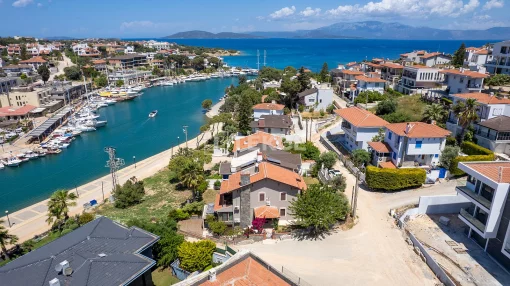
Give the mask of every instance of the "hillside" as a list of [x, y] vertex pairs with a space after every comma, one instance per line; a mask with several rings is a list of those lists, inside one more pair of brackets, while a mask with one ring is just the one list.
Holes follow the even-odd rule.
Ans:
[[192, 31], [189, 31], [176, 33], [172, 35], [163, 38], [176, 39], [241, 39], [256, 38], [260, 38], [260, 36], [255, 35], [238, 33], [228, 32], [213, 33], [205, 31], [196, 30]]

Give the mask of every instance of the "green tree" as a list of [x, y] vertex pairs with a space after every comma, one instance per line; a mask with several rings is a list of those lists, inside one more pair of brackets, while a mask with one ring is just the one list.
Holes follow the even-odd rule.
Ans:
[[185, 270], [189, 272], [202, 271], [208, 266], [212, 264], [212, 256], [216, 248], [216, 244], [209, 240], [202, 240], [195, 242], [190, 242], [186, 241], [181, 244], [178, 248], [178, 257], [180, 261], [180, 267]]
[[371, 140], [373, 142], [384, 142], [385, 136], [385, 129], [381, 128], [378, 130], [378, 134], [374, 136]]
[[124, 81], [122, 80], [117, 80], [115, 84], [116, 84], [117, 87], [122, 87], [124, 85]]
[[434, 103], [426, 106], [423, 116], [423, 120], [428, 121], [430, 124], [432, 121], [439, 122], [443, 122], [447, 114], [447, 112], [442, 105]]
[[8, 53], [7, 49], [3, 48], [5, 49], [2, 49], [1, 53], [1, 57], [2, 57], [5, 58], [3, 57], [8, 57]]
[[306, 228], [311, 228], [312, 233], [318, 234], [331, 228], [337, 221], [346, 219], [349, 209], [349, 204], [347, 198], [343, 193], [339, 193], [330, 187], [317, 184], [308, 186], [307, 190], [298, 195], [297, 200], [293, 200], [288, 208], [297, 220], [297, 224]]
[[69, 218], [68, 214], [69, 210], [69, 207], [76, 205], [76, 201], [77, 197], [75, 193], [70, 192], [67, 190], [56, 190], [51, 196], [47, 204], [48, 208], [48, 217], [46, 221], [49, 224], [59, 224], [59, 229], [61, 229], [63, 223]]
[[323, 166], [328, 169], [331, 169], [334, 165], [336, 163], [337, 159], [338, 158], [336, 153], [332, 151], [327, 151], [329, 152], [325, 152], [320, 155], [318, 160], [316, 161], [316, 165], [320, 168]]
[[319, 160], [320, 152], [320, 150], [311, 142], [307, 142], [303, 143], [297, 143], [299, 144], [293, 143], [289, 144], [285, 149], [287, 151], [294, 154], [301, 154], [303, 160], [312, 160], [316, 161]]
[[20, 79], [24, 80], [28, 78], [28, 76], [24, 73], [22, 73], [20, 77]]
[[460, 150], [461, 149], [457, 146], [446, 146], [442, 152], [440, 157], [439, 160], [440, 165], [444, 168], [448, 170], [450, 170], [451, 166], [452, 163], [455, 158], [459, 156]]
[[49, 80], [50, 76], [50, 72], [47, 66], [45, 65], [40, 65], [37, 71], [38, 73], [41, 77], [44, 83], [45, 83]]
[[227, 227], [226, 223], [222, 221], [217, 221], [215, 220], [208, 223], [208, 227], [211, 231], [213, 233], [220, 236], [224, 234], [227, 228]]
[[244, 75], [239, 75], [238, 78], [238, 84], [241, 85], [246, 83], [247, 81], [247, 77]]
[[298, 99], [297, 96], [298, 94], [301, 90], [301, 83], [296, 80], [292, 80], [289, 78], [285, 78], [282, 83], [281, 86], [282, 91], [285, 93], [285, 105], [290, 108], [293, 108]]
[[297, 81], [299, 82], [300, 88], [299, 92], [301, 92], [309, 88], [310, 84], [310, 75], [305, 71], [304, 67], [301, 67], [299, 71], [299, 73], [297, 77]]
[[362, 166], [366, 166], [370, 161], [371, 156], [369, 152], [363, 149], [357, 149], [352, 152], [352, 156], [351, 158], [356, 167], [361, 168]]
[[67, 79], [70, 80], [80, 80], [81, 78], [82, 73], [78, 66], [73, 66], [69, 67], [65, 67], [64, 69], [64, 73]]
[[123, 186], [117, 185], [113, 193], [115, 199], [114, 206], [118, 208], [124, 209], [129, 207], [140, 203], [143, 199], [145, 192], [143, 181], [137, 180], [135, 176], [126, 181]]
[[393, 113], [391, 113], [383, 116], [381, 117], [390, 123], [399, 123], [412, 121], [412, 119], [410, 115], [402, 111], [397, 111]]
[[278, 81], [282, 79], [283, 73], [282, 71], [275, 68], [269, 67], [262, 67], [260, 71], [259, 72], [258, 77], [263, 81], [267, 82], [268, 81]]
[[22, 45], [21, 48], [20, 52], [20, 56], [21, 60], [28, 60], [29, 58], [29, 54], [28, 56], [26, 45]]
[[485, 85], [489, 86], [489, 88], [492, 88], [494, 86], [502, 86], [510, 84], [510, 75], [504, 74], [495, 74], [484, 81]]
[[346, 182], [346, 178], [342, 175], [338, 175], [334, 177], [328, 182], [328, 183], [330, 187], [334, 190], [338, 192], [345, 192], [345, 190], [347, 186]]
[[329, 82], [330, 80], [329, 70], [327, 62], [324, 62], [321, 70], [318, 77], [320, 82]]
[[213, 103], [211, 99], [206, 99], [202, 101], [202, 108], [209, 110], [211, 107]]
[[95, 215], [91, 213], [84, 212], [79, 216], [78, 223], [80, 226], [85, 224], [89, 222], [94, 220], [95, 219]]
[[466, 130], [470, 125], [478, 119], [478, 114], [477, 112], [478, 108], [478, 104], [475, 99], [469, 97], [465, 102], [461, 101], [457, 103], [457, 104], [453, 106], [453, 113], [457, 116], [459, 125], [462, 127], [461, 132], [458, 138], [459, 145], [463, 141]]
[[197, 162], [193, 161], [188, 161], [186, 165], [182, 169], [179, 175], [182, 184], [187, 188], [193, 191], [194, 196], [196, 197], [198, 196], [197, 189], [204, 180], [204, 176], [203, 165], [201, 165]]
[[252, 121], [252, 116], [253, 112], [252, 109], [253, 103], [252, 99], [249, 94], [245, 94], [243, 93], [240, 98], [240, 100], [238, 106], [237, 116], [238, 126], [238, 131], [242, 133], [244, 135], [246, 135], [251, 131], [250, 124]]
[[381, 101], [377, 104], [376, 111], [376, 115], [382, 116], [383, 115], [390, 114], [396, 112], [397, 108], [397, 104], [394, 100], [388, 99], [386, 100]]
[[204, 63], [204, 58], [200, 56], [197, 56], [191, 60], [191, 63], [192, 67], [196, 70], [203, 70], [205, 68]]
[[465, 48], [466, 48], [464, 43], [462, 43], [459, 48], [454, 54], [451, 63], [457, 68], [463, 66], [464, 59], [465, 53]]
[[4, 226], [4, 221], [0, 219], [0, 246], [5, 255], [10, 259], [11, 258], [7, 250], [6, 246], [9, 245], [13, 245], [17, 243], [18, 239], [18, 237], [14, 235], [8, 233], [8, 231]]
[[101, 76], [95, 78], [94, 80], [94, 84], [99, 88], [104, 87], [108, 85], [108, 81], [105, 75], [101, 75]]

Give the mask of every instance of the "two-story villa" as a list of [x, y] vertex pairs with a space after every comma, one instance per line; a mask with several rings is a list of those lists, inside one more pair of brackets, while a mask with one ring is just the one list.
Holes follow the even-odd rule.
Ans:
[[442, 85], [444, 78], [444, 74], [440, 73], [438, 68], [433, 68], [421, 65], [413, 65], [404, 67], [402, 77], [398, 87], [399, 92], [406, 94], [412, 94], [417, 93], [418, 90], [422, 90], [422, 92], [426, 92], [429, 89], [436, 88]]
[[488, 60], [488, 61], [485, 65], [489, 73], [494, 74], [510, 74], [510, 40], [501, 42], [494, 44], [492, 54], [492, 60]]
[[352, 151], [359, 149], [363, 149], [368, 150], [368, 142], [372, 141], [372, 138], [377, 135], [380, 129], [385, 127], [388, 123], [388, 122], [366, 110], [358, 107], [349, 107], [351, 108], [338, 109], [334, 112], [343, 119], [341, 127], [344, 132], [340, 142], [347, 150]]
[[382, 69], [381, 70], [381, 77], [388, 82], [390, 82], [392, 85], [395, 84], [402, 75], [404, 67], [402, 65], [395, 63], [390, 62], [386, 62], [381, 64]]
[[255, 149], [260, 149], [260, 144], [269, 146], [275, 149], [281, 150], [284, 148], [282, 138], [278, 136], [267, 133], [265, 132], [259, 131], [254, 134], [240, 138], [234, 141], [233, 152], [234, 150], [234, 157], [240, 156], [246, 152], [252, 151]]
[[447, 90], [448, 94], [467, 93], [476, 92], [480, 93], [483, 89], [483, 84], [484, 80], [488, 75], [480, 72], [465, 70], [464, 68], [458, 69], [452, 69], [442, 70], [439, 72], [445, 75], [445, 82], [447, 86]]
[[333, 82], [337, 84], [342, 90], [348, 89], [349, 88], [351, 84], [353, 84], [357, 82], [356, 77], [365, 74], [361, 71], [345, 69], [333, 69], [331, 73], [333, 78]]
[[258, 121], [261, 116], [264, 115], [284, 115], [284, 110], [285, 106], [281, 104], [277, 104], [274, 100], [272, 103], [263, 103], [257, 104], [252, 107], [253, 111], [253, 116], [255, 121]]
[[442, 65], [447, 64], [451, 62], [451, 57], [442, 53], [436, 52], [432, 52], [434, 53], [428, 53], [424, 55], [420, 58], [420, 63], [424, 65], [429, 67], [433, 67], [437, 65]]
[[[498, 97], [491, 94], [480, 93], [471, 93], [455, 94], [451, 95], [453, 99], [453, 103], [454, 105], [461, 101], [465, 101], [470, 98], [475, 99], [478, 105], [478, 118], [477, 122], [482, 122], [489, 119], [502, 115], [510, 116], [510, 99], [506, 98]], [[450, 110], [446, 124], [448, 130], [452, 131], [453, 135], [457, 135], [461, 130], [461, 126], [458, 125], [458, 119], [453, 111]]]
[[468, 227], [467, 235], [483, 248], [486, 252], [500, 264], [508, 270], [510, 270], [510, 230], [509, 226], [510, 214], [510, 197], [508, 194], [510, 190], [510, 162], [497, 161], [495, 162], [459, 162], [458, 168], [467, 173], [468, 178], [465, 186], [458, 186], [456, 189], [458, 193], [468, 199], [472, 204], [468, 207], [461, 209], [459, 217]]
[[443, 129], [433, 124], [429, 124], [421, 122], [409, 122], [405, 123], [396, 123], [386, 125], [385, 142], [386, 150], [388, 145], [391, 149], [391, 160], [394, 165], [400, 167], [434, 166], [438, 164], [440, 155], [444, 148], [446, 141], [446, 137], [450, 135], [450, 131]]
[[265, 162], [261, 162], [253, 167], [251, 170], [244, 170], [230, 175], [228, 179], [221, 182], [220, 193], [216, 195], [214, 209], [221, 221], [243, 227], [251, 225], [254, 218], [262, 218], [269, 222], [274, 219], [279, 219], [278, 224], [285, 225], [295, 220], [288, 208], [292, 200], [297, 199], [298, 194], [306, 190], [307, 186], [302, 177], [298, 174], [290, 170]]
[[463, 65], [467, 68], [474, 71], [478, 71], [482, 68], [485, 69], [485, 65], [487, 61], [492, 61], [492, 51], [485, 47], [480, 48], [470, 47], [465, 49], [465, 53]]
[[477, 144], [492, 151], [496, 153], [505, 154], [510, 156], [510, 117], [505, 115], [501, 115], [475, 124], [475, 136], [477, 140]]
[[386, 81], [383, 79], [376, 77], [357, 76], [356, 78], [357, 82], [356, 87], [356, 93], [353, 98], [353, 99], [357, 96], [362, 92], [367, 91], [374, 91], [378, 92], [382, 94], [384, 92]]
[[305, 90], [298, 94], [299, 100], [299, 104], [302, 104], [306, 109], [313, 108], [316, 110], [326, 110], [327, 107], [333, 103], [333, 90], [329, 84], [314, 84], [313, 88]]

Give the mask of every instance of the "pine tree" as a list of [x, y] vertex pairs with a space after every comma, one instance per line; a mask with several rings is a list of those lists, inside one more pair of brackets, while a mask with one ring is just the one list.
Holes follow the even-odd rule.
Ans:
[[456, 67], [461, 67], [463, 64], [465, 52], [465, 48], [466, 48], [464, 43], [462, 43], [459, 48], [454, 54], [452, 61], [452, 64]]
[[242, 94], [239, 102], [237, 114], [238, 125], [238, 129], [243, 135], [247, 135], [251, 128], [250, 129], [250, 124], [252, 120], [252, 101], [248, 94]]
[[329, 82], [329, 70], [327, 62], [324, 62], [324, 63], [321, 70], [319, 74], [319, 80], [322, 82]]

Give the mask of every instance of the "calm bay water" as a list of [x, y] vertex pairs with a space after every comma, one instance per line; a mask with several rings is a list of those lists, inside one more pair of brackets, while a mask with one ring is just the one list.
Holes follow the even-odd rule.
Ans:
[[[233, 83], [237, 85], [237, 78], [225, 78], [223, 79], [214, 79], [204, 82], [190, 82], [174, 86], [149, 88], [144, 91], [143, 95], [130, 102], [122, 102], [109, 107], [100, 109], [98, 113], [102, 119], [108, 120], [107, 126], [99, 129], [95, 132], [84, 133], [74, 141], [70, 147], [59, 154], [33, 160], [24, 163], [18, 168], [7, 167], [0, 171], [0, 210], [7, 210], [11, 212], [47, 198], [55, 190], [61, 188], [73, 188], [107, 174], [109, 169], [104, 167], [108, 156], [102, 149], [107, 146], [116, 146], [118, 157], [125, 159], [126, 165], [133, 164], [133, 155], [139, 161], [165, 150], [177, 144], [177, 135], [183, 143], [185, 136], [182, 130], [182, 125], [188, 125], [188, 138], [195, 137], [199, 132], [199, 127], [204, 123], [205, 117], [201, 108], [201, 102], [208, 97], [215, 102], [224, 94], [225, 87]], [[148, 114], [153, 110], [158, 110], [158, 115], [154, 118], [149, 119]]]
[[[118, 103], [107, 108], [100, 109], [99, 114], [108, 121], [108, 126], [92, 133], [85, 133], [59, 155], [47, 157], [27, 162], [18, 168], [6, 168], [0, 171], [0, 211], [7, 210], [11, 212], [47, 198], [55, 190], [61, 188], [72, 188], [107, 174], [109, 170], [104, 167], [108, 156], [102, 149], [107, 146], [116, 146], [118, 156], [125, 159], [126, 164], [133, 164], [133, 155], [139, 161], [165, 150], [177, 144], [177, 135], [183, 140], [182, 125], [189, 125], [189, 138], [197, 135], [205, 117], [200, 106], [203, 99], [210, 98], [216, 102], [223, 94], [226, 86], [237, 83], [237, 78], [225, 78], [168, 87], [158, 87], [147, 89], [142, 96], [131, 102]], [[383, 58], [395, 58], [402, 53], [419, 49], [452, 53], [459, 47], [462, 41], [407, 41], [371, 40], [249, 39], [236, 40], [228, 39], [206, 40], [197, 39], [175, 40], [166, 39], [166, 41], [195, 46], [217, 47], [243, 51], [241, 56], [226, 57], [225, 61], [232, 66], [257, 68], [257, 49], [259, 49], [261, 66], [263, 61], [263, 50], [267, 53], [266, 64], [278, 68], [304, 66], [318, 72], [326, 61], [331, 69], [339, 64], [376, 57]], [[486, 41], [465, 41], [466, 46], [482, 46]], [[157, 117], [149, 120], [148, 113], [155, 109], [159, 110]]]

